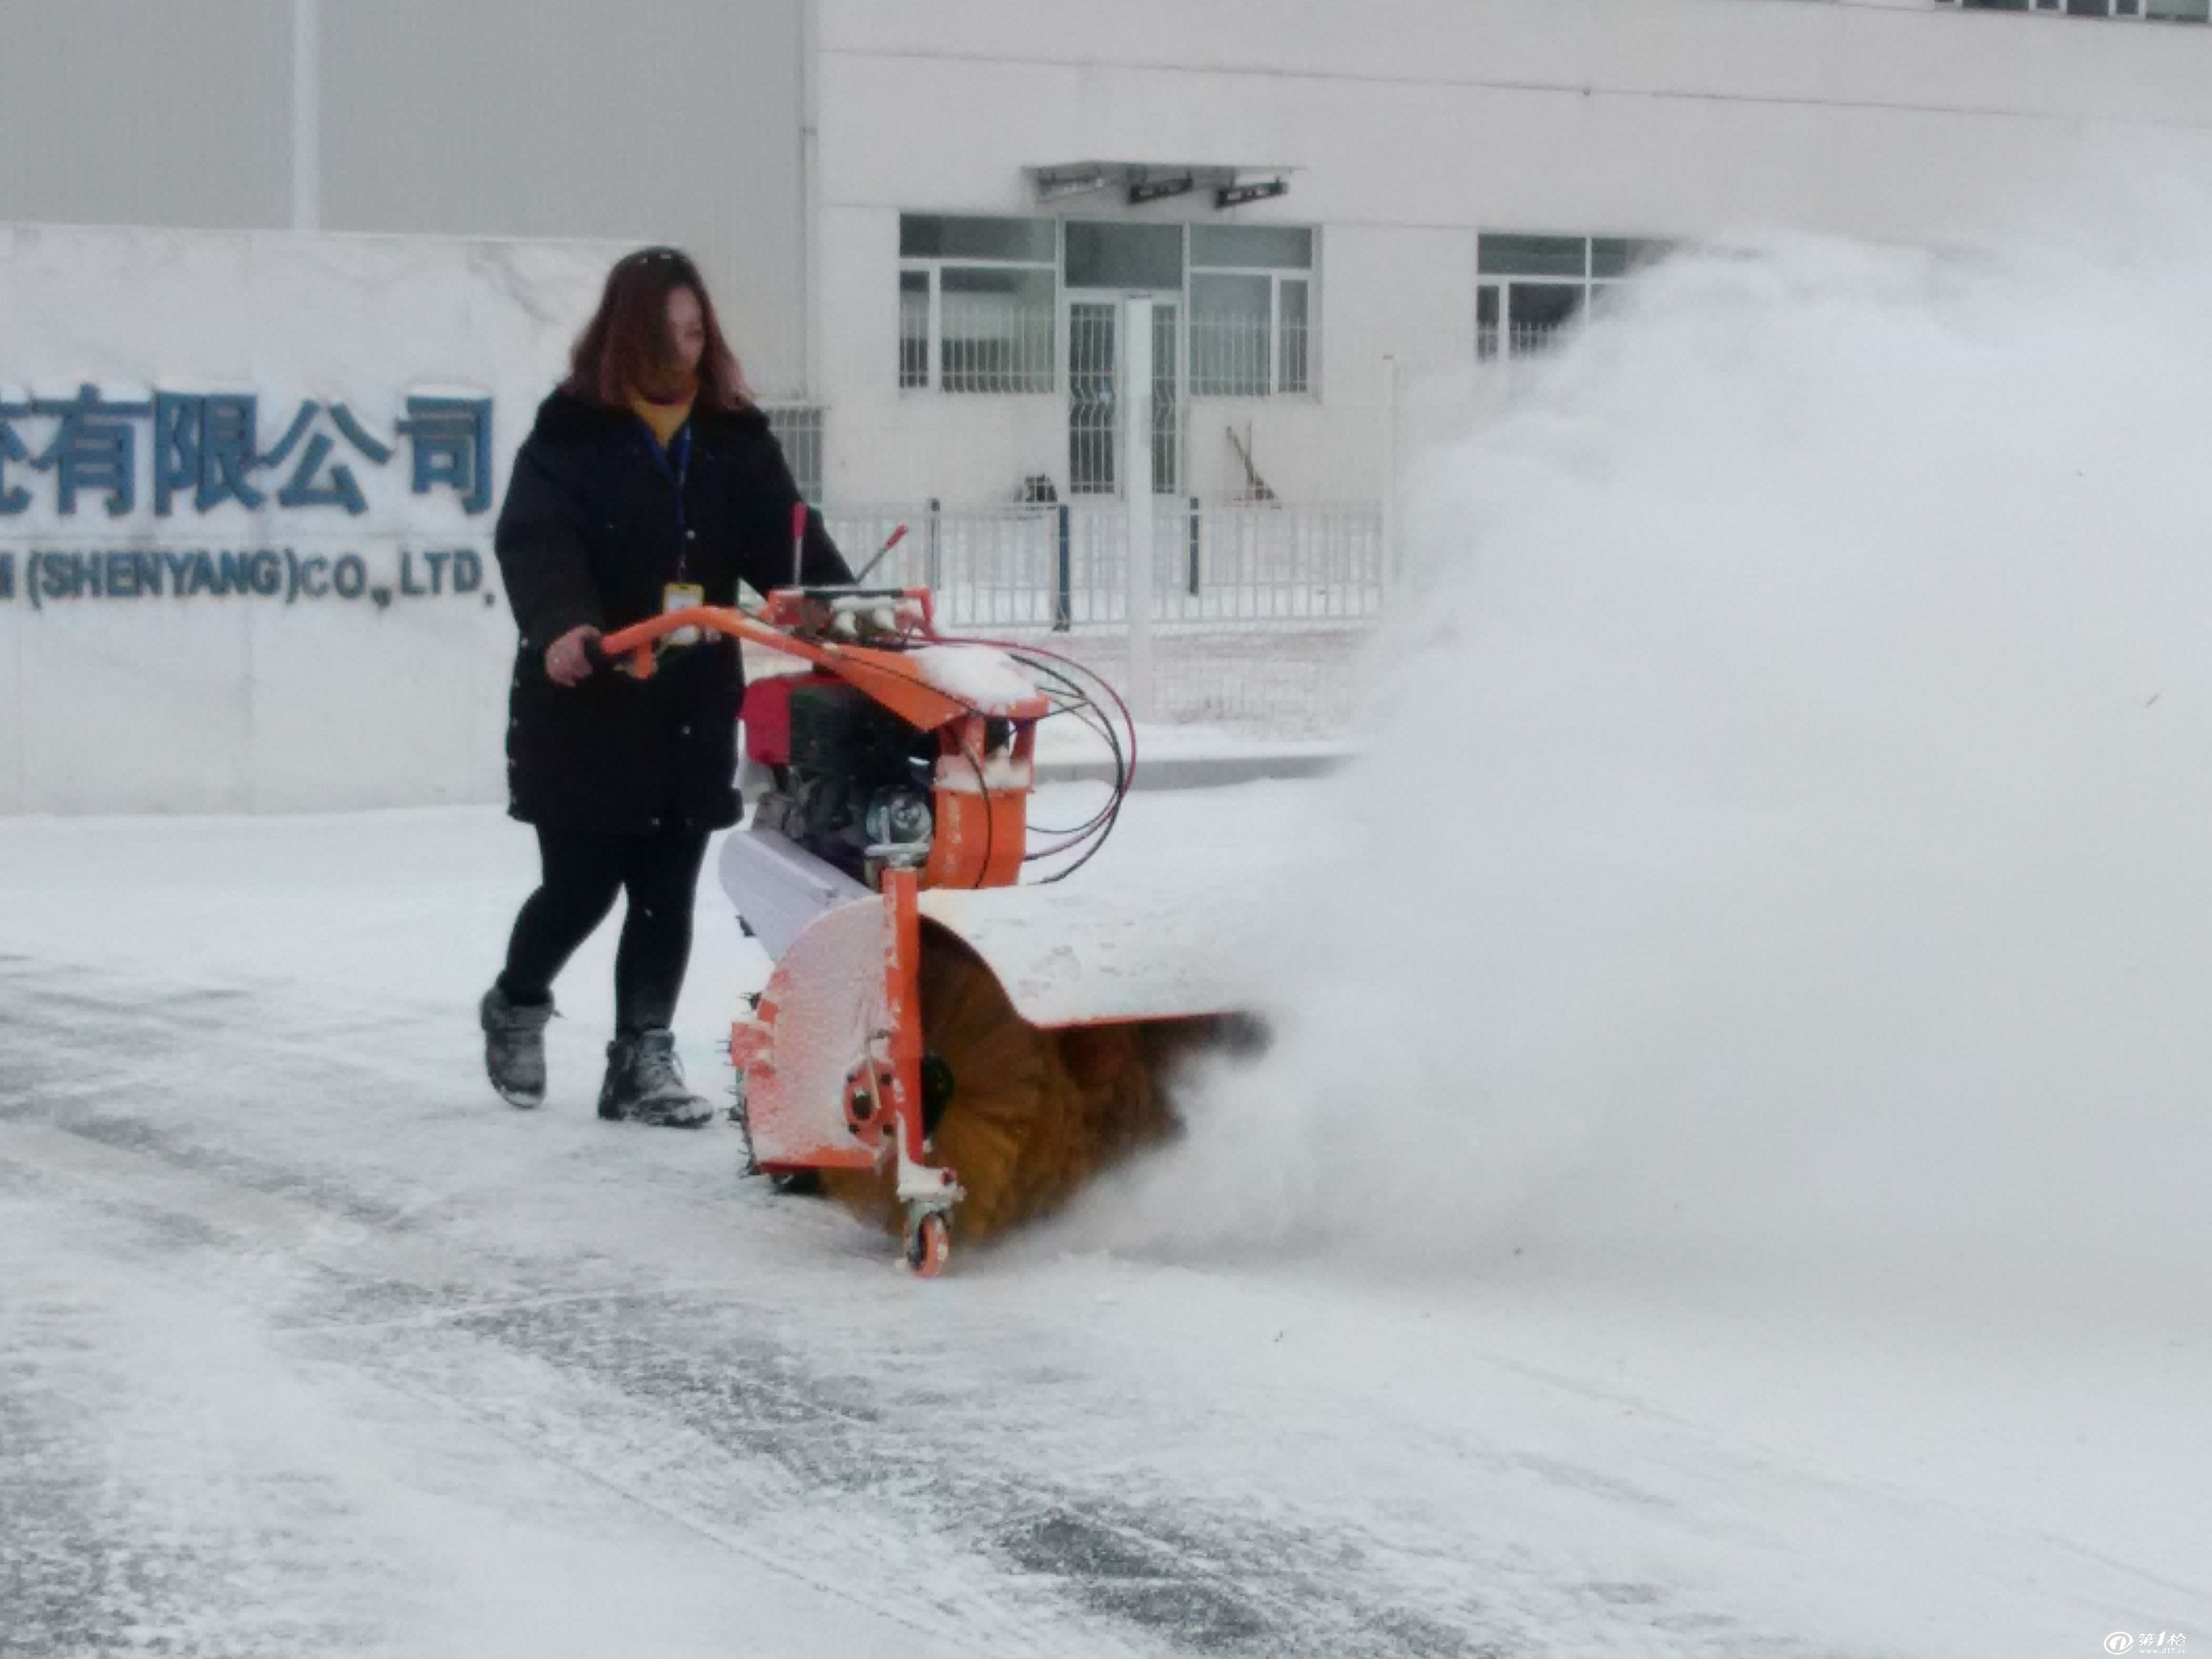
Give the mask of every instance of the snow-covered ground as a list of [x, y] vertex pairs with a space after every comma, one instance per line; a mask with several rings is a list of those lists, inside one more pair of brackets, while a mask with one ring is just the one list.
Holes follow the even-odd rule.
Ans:
[[[842, 1212], [738, 1178], [736, 1135], [603, 1126], [593, 1115], [611, 935], [570, 969], [544, 1110], [499, 1106], [481, 1080], [473, 1010], [534, 867], [529, 836], [488, 811], [290, 819], [0, 822], [0, 1656], [638, 1654], [2082, 1656], [2212, 1644], [2212, 499], [2201, 450], [2212, 422], [2211, 206], [2179, 201], [2138, 225], [1974, 260], [1794, 240], [1668, 261], [1498, 406], [1476, 388], [1405, 517], [1413, 574], [1379, 648], [1354, 757], [1331, 778], [1138, 794], [1107, 853], [1051, 898], [1194, 880], [1230, 896], [1273, 1048], [1188, 1079], [1186, 1136], [1095, 1188], [1064, 1218], [920, 1283]], [[706, 1087], [737, 995], [764, 974], [708, 881], [679, 1037]], [[1085, 815], [1073, 783], [1044, 791], [1041, 823]]]
[[[528, 833], [487, 811], [302, 818], [0, 823], [0, 1654], [532, 1656], [610, 1654], [2093, 1655], [2114, 1631], [2212, 1638], [2207, 1332], [1991, 1305], [1972, 1317], [1742, 1265], [1738, 1275], [1438, 1246], [1436, 1257], [1147, 1237], [1159, 1191], [1106, 1192], [1075, 1221], [916, 1282], [840, 1212], [738, 1177], [736, 1134], [603, 1125], [592, 1115], [612, 930], [589, 945], [562, 981], [548, 1106], [510, 1111], [481, 1082], [472, 1008], [533, 868]], [[1119, 839], [1083, 879], [1125, 880], [1162, 863], [1235, 883], [1295, 919], [1314, 896], [1284, 868], [1350, 846], [1323, 783], [1137, 797]], [[734, 995], [763, 972], [708, 880], [680, 1031], [695, 1082], [723, 1085], [715, 1045]], [[1285, 1117], [1322, 1161], [1388, 1103], [1346, 1098], [1339, 1123]], [[2202, 1202], [2181, 1170], [2168, 1201]]]

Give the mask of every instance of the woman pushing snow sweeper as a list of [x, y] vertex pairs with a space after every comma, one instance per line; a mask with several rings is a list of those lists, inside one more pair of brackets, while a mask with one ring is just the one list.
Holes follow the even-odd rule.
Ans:
[[[734, 605], [740, 579], [762, 592], [791, 581], [797, 489], [765, 417], [751, 402], [696, 264], [675, 249], [651, 248], [627, 256], [611, 270], [596, 313], [574, 346], [570, 374], [544, 402], [516, 460], [495, 534], [496, 553], [520, 636], [512, 682], [507, 746], [511, 815], [537, 830], [543, 877], [516, 918], [502, 970], [480, 1004], [488, 1074], [500, 1096], [520, 1108], [539, 1105], [546, 1090], [544, 1029], [553, 1011], [552, 981], [622, 894], [629, 899], [615, 965], [616, 1025], [598, 1104], [600, 1117], [684, 1127], [707, 1122], [712, 1108], [684, 1087], [670, 1028], [690, 953], [694, 891], [709, 834], [736, 822], [735, 721], [744, 683], [737, 644], [714, 633], [665, 654], [650, 679], [617, 671], [595, 652], [599, 637], [672, 608]], [[851, 573], [816, 515], [807, 516], [799, 574], [805, 584], [848, 583]]]

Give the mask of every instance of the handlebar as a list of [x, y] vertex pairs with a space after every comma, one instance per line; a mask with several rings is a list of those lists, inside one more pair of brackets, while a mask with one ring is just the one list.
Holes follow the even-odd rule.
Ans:
[[687, 629], [703, 629], [737, 640], [750, 640], [771, 648], [787, 649], [787, 635], [734, 607], [696, 606], [665, 612], [586, 643], [586, 652], [595, 672], [628, 659], [630, 670], [642, 678], [653, 672], [653, 644], [669, 635]]
[[865, 590], [778, 590], [769, 597], [766, 619], [731, 606], [692, 606], [654, 616], [586, 644], [586, 654], [595, 672], [608, 666], [626, 667], [641, 679], [653, 675], [654, 642], [683, 629], [704, 629], [788, 655], [848, 681], [920, 729], [933, 730], [964, 715], [991, 714], [1024, 719], [1042, 718], [1048, 701], [1040, 695], [986, 711], [969, 697], [940, 687], [925, 654], [905, 648], [911, 643], [937, 641], [924, 590], [907, 591], [905, 598], [919, 600], [915, 631], [872, 636], [856, 629], [843, 638], [779, 625], [784, 617], [805, 615], [809, 599], [876, 597]]

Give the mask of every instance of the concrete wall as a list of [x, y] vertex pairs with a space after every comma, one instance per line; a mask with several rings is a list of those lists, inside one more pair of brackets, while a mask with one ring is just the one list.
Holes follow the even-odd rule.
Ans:
[[[0, 313], [9, 320], [0, 412], [30, 458], [44, 453], [58, 428], [54, 416], [21, 412], [35, 398], [66, 398], [89, 381], [115, 401], [143, 401], [149, 392], [258, 393], [258, 451], [270, 451], [304, 400], [316, 400], [330, 461], [353, 468], [368, 509], [282, 505], [276, 492], [307, 451], [247, 477], [264, 499], [258, 507], [175, 499], [167, 517], [155, 512], [150, 419], [132, 416], [134, 502], [93, 491], [62, 512], [58, 474], [12, 456], [1, 467], [0, 583], [0, 812], [303, 811], [504, 799], [505, 691], [515, 639], [491, 555], [491, 529], [510, 460], [593, 299], [612, 249], [605, 244], [0, 227]], [[490, 398], [494, 421], [489, 501], [476, 512], [452, 489], [412, 494], [409, 445], [398, 428], [416, 390]], [[262, 556], [269, 592], [241, 592], [216, 574], [223, 554]], [[381, 465], [350, 447], [328, 411], [339, 403], [392, 454]], [[471, 554], [481, 580], [457, 592], [455, 550]], [[350, 596], [331, 576], [348, 558], [363, 578]], [[161, 561], [160, 592], [149, 586], [149, 561]], [[98, 592], [82, 580], [92, 560], [101, 570]], [[215, 580], [190, 575], [201, 552]]]
[[[830, 492], [846, 500], [1004, 498], [1027, 473], [1066, 470], [1063, 398], [901, 394], [896, 387], [896, 222], [900, 210], [1033, 211], [1024, 164], [1087, 159], [1279, 164], [1296, 167], [1291, 196], [1236, 216], [1321, 227], [1317, 396], [1194, 408], [1188, 478], [1203, 493], [1239, 481], [1222, 428], [1249, 425], [1269, 480], [1294, 496], [1373, 495], [1378, 488], [1381, 362], [1463, 364], [1471, 335], [1475, 236], [1485, 228], [1692, 237], [1741, 226], [1794, 225], [1887, 239], [1969, 240], [2050, 202], [2149, 166], [2212, 178], [2212, 30], [1958, 10], [1907, 0], [1395, 0], [1356, 8], [1326, 0], [1127, 0], [1110, 7], [963, 0], [317, 0], [320, 223], [332, 231], [678, 240], [701, 254], [756, 383], [768, 395], [827, 402]], [[291, 222], [294, 0], [20, 0], [0, 12], [0, 220], [275, 229]], [[1082, 216], [1214, 216], [1192, 198], [1132, 210], [1095, 197], [1071, 205]]]
[[[801, 152], [805, 11], [801, 0], [317, 0], [320, 228], [333, 231], [678, 242], [698, 254], [755, 384], [772, 395], [799, 395], [808, 380]], [[0, 21], [0, 222], [277, 229], [293, 223], [293, 0], [8, 0]]]
[[769, 394], [797, 394], [805, 387], [805, 261], [799, 166], [803, 15], [799, 0], [381, 0], [368, 5], [323, 0], [324, 225], [329, 229], [528, 237], [586, 237], [684, 245], [701, 259], [726, 325], [755, 385]]
[[[918, 8], [883, 0], [821, 0], [821, 233], [834, 493], [1005, 495], [1041, 454], [1065, 456], [1053, 401], [901, 392], [896, 388], [896, 222], [898, 211], [1037, 212], [1024, 165], [1091, 160], [1278, 164], [1297, 167], [1286, 198], [1220, 216], [1321, 227], [1319, 398], [1194, 406], [1190, 462], [1201, 489], [1233, 477], [1222, 426], [1250, 421], [1261, 470], [1285, 495], [1374, 495], [1384, 462], [1378, 402], [1385, 352], [1409, 365], [1464, 364], [1471, 355], [1476, 235], [1484, 229], [1692, 237], [1742, 228], [1793, 227], [1905, 241], [1972, 242], [2076, 191], [2093, 196], [2148, 167], [2212, 184], [2212, 29], [1813, 0], [1402, 0], [1358, 9], [1314, 0], [1231, 0], [1202, 7], [1139, 0], [1104, 9], [957, 0]], [[1061, 209], [1079, 217], [1216, 217], [1194, 197], [1133, 210], [1093, 196]]]
[[152, 0], [11, 0], [0, 12], [0, 222], [281, 228], [290, 216], [290, 0], [195, 0], [187, 6]]

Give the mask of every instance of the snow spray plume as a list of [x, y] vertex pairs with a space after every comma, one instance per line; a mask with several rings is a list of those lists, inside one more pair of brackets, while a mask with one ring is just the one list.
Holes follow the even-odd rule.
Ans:
[[1966, 260], [1825, 241], [1777, 240], [1669, 262], [1449, 448], [1422, 489], [1413, 549], [1435, 580], [1399, 620], [1364, 758], [1340, 784], [1358, 850], [1319, 876], [1266, 1060], [1205, 1080], [1182, 1146], [1099, 1193], [1073, 1237], [1182, 1254], [1309, 1242], [1391, 1264], [1643, 1272], [1704, 1260], [1905, 1281], [1963, 1273], [2045, 1290], [2202, 1295], [2212, 1224], [2212, 313], [2202, 298], [2206, 246], [2124, 260], [2047, 251]]

